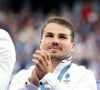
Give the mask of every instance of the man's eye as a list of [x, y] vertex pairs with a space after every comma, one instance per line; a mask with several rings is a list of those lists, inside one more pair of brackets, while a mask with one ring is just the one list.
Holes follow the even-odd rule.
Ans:
[[46, 35], [46, 37], [53, 37], [53, 35]]
[[59, 36], [59, 38], [66, 39], [68, 38], [64, 36]]

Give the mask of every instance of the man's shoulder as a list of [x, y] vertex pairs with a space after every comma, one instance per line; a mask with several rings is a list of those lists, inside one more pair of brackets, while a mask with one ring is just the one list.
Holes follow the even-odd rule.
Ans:
[[30, 76], [32, 72], [32, 70], [33, 70], [35, 66], [31, 66], [27, 69], [23, 69], [18, 72], [13, 76], [21, 78], [20, 77]]
[[[90, 70], [83, 66], [75, 65], [77, 64], [72, 64], [72, 65], [69, 71], [70, 75], [70, 77], [71, 83], [75, 83], [73, 84], [81, 82], [91, 83], [91, 81], [93, 81], [95, 82], [95, 76], [93, 72], [91, 71], [93, 70]], [[89, 80], [91, 79], [92, 80], [88, 82], [86, 81]]]
[[9, 33], [5, 30], [4, 29], [0, 29], [0, 38], [5, 38], [9, 37]]
[[[96, 86], [96, 83], [95, 82], [96, 82], [95, 77], [92, 71], [86, 68], [85, 66], [79, 66], [80, 65], [74, 64], [73, 62], [68, 72], [70, 76], [68, 79], [70, 81], [69, 84], [73, 88], [76, 87], [77, 85], [84, 85], [84, 86], [88, 86], [88, 85], [92, 87], [93, 86], [93, 89]], [[67, 80], [66, 80], [67, 81]], [[92, 86], [91, 86], [92, 85]]]
[[8, 46], [13, 48], [14, 46], [14, 45], [13, 41], [10, 34], [11, 33], [9, 33], [5, 30], [4, 29], [0, 29], [0, 43], [1, 41], [4, 45], [4, 42], [6, 46], [10, 45]]
[[77, 73], [83, 76], [84, 75], [89, 74], [93, 74], [93, 71], [89, 69], [88, 69], [84, 66], [78, 65], [74, 63], [72, 63], [72, 66], [70, 70], [72, 73]]
[[34, 68], [34, 66], [31, 66], [27, 69], [23, 69], [16, 73], [15, 74], [14, 76], [20, 76], [27, 75], [32, 72], [32, 71]]

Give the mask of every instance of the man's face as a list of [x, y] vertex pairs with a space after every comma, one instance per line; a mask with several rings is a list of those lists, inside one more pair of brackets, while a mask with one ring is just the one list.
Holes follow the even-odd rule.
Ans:
[[72, 42], [71, 41], [70, 31], [68, 27], [67, 29], [65, 26], [59, 24], [53, 23], [49, 23], [44, 29], [43, 35], [40, 45], [40, 49], [43, 49], [50, 53], [51, 58], [58, 59], [62, 60], [63, 59], [69, 56], [74, 50], [75, 44]]

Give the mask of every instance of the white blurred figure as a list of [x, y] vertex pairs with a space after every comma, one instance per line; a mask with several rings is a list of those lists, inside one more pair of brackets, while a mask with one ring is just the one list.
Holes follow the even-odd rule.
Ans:
[[11, 77], [11, 76], [14, 66], [16, 59], [15, 49], [14, 45], [10, 36], [5, 30], [1, 29], [0, 30], [0, 90], [7, 90], [7, 88], [9, 81]]

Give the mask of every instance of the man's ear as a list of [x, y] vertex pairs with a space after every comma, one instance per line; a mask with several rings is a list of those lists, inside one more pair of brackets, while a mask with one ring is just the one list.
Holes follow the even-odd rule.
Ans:
[[76, 45], [73, 41], [72, 45], [72, 49], [71, 52], [74, 52], [75, 51], [75, 47]]
[[41, 44], [42, 40], [40, 40], [40, 50], [41, 48]]
[[42, 41], [43, 40], [40, 40], [40, 45]]

